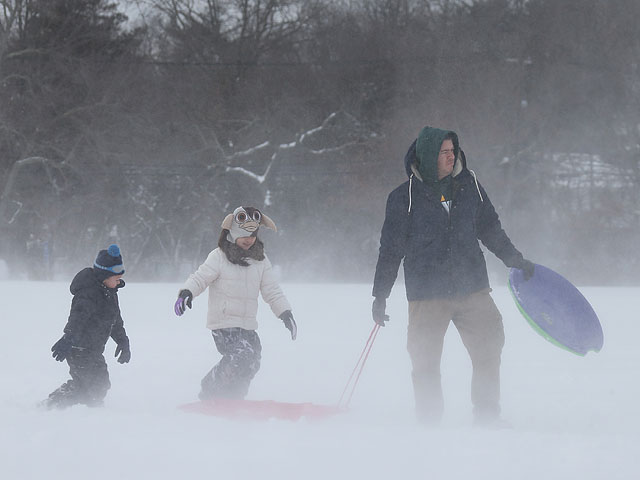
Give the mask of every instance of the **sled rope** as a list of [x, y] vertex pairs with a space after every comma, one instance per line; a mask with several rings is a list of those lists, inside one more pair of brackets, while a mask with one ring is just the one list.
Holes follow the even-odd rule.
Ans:
[[[342, 408], [347, 408], [354, 393], [360, 377], [380, 327], [380, 325], [376, 323], [373, 328], [356, 364], [341, 395], [337, 405]], [[349, 395], [345, 403], [342, 402], [348, 389], [351, 387]], [[357, 376], [354, 378], [356, 371], [358, 371]]]

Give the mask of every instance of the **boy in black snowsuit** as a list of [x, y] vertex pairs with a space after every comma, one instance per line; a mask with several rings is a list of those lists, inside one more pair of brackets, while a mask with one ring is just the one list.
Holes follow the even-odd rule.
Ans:
[[119, 363], [128, 363], [131, 356], [129, 342], [119, 308], [117, 291], [125, 285], [121, 277], [125, 273], [119, 247], [114, 244], [100, 251], [92, 267], [84, 268], [74, 278], [70, 286], [73, 297], [70, 314], [62, 337], [52, 346], [53, 357], [58, 361], [66, 360], [70, 368], [71, 379], [52, 392], [43, 403], [47, 408], [64, 408], [80, 403], [91, 407], [102, 406], [107, 392], [111, 386], [106, 362], [103, 354], [106, 342], [110, 336], [118, 344], [115, 353]]

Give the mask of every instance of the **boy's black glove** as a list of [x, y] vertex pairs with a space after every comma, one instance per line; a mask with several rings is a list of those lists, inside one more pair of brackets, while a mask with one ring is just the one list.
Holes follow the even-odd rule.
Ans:
[[374, 322], [381, 326], [385, 326], [385, 322], [389, 320], [389, 316], [385, 314], [386, 308], [386, 299], [379, 297], [375, 297], [373, 302], [372, 309], [372, 315]]
[[65, 360], [71, 351], [72, 345], [71, 341], [65, 336], [63, 336], [53, 345], [51, 349], [52, 353], [52, 357], [57, 361], [61, 362]]
[[514, 267], [523, 271], [523, 276], [525, 281], [527, 281], [534, 275], [535, 271], [535, 265], [530, 260], [523, 259]]
[[286, 310], [279, 317], [283, 322], [286, 328], [291, 332], [291, 336], [292, 340], [295, 340], [297, 336], [297, 325], [292, 314], [291, 310]]
[[190, 309], [192, 308], [192, 303], [193, 295], [191, 291], [187, 289], [184, 289], [179, 292], [178, 298], [174, 305], [174, 311], [177, 316], [183, 315], [187, 307]]
[[131, 353], [128, 339], [119, 343], [118, 342], [115, 352], [115, 357], [118, 357], [117, 362], [123, 364], [128, 363], [131, 358]]

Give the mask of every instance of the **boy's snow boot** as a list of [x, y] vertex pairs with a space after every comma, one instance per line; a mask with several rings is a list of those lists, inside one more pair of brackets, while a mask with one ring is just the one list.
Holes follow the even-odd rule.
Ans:
[[72, 380], [70, 380], [63, 384], [49, 395], [48, 398], [41, 402], [40, 404], [43, 408], [52, 409], [56, 408], [61, 409], [69, 407], [79, 402], [78, 396]]

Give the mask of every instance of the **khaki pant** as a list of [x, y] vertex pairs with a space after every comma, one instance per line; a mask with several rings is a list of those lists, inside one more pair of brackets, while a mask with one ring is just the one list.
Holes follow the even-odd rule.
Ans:
[[412, 377], [418, 419], [425, 422], [438, 422], [443, 413], [443, 399], [440, 374], [440, 366], [444, 339], [450, 320], [455, 325], [470, 356], [473, 368], [471, 395], [475, 416], [480, 417], [489, 417], [498, 416], [500, 412], [500, 358], [504, 340], [502, 317], [487, 289], [462, 298], [429, 300], [409, 302], [409, 317], [407, 346], [413, 366]]

